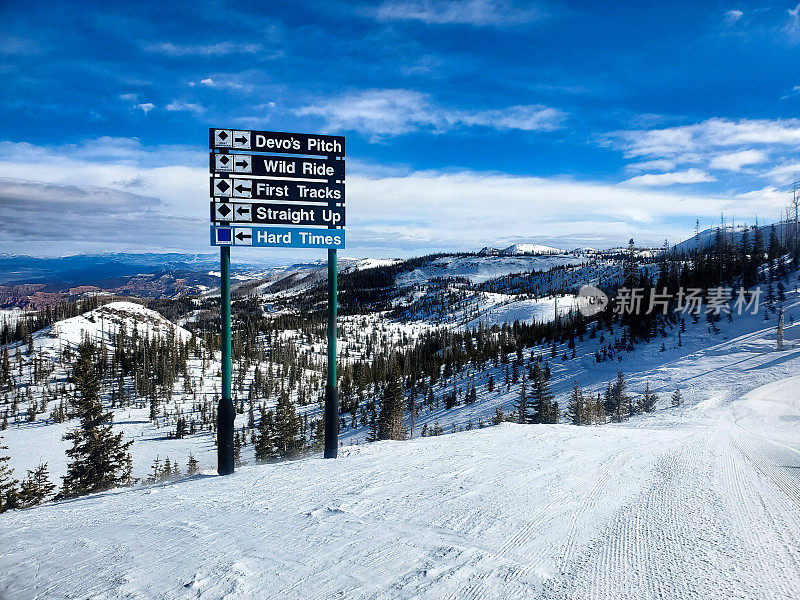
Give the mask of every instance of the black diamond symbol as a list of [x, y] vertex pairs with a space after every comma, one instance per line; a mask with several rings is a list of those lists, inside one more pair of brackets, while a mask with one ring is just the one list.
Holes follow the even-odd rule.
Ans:
[[224, 217], [226, 217], [231, 211], [230, 206], [226, 204], [222, 204], [218, 209], [218, 213]]
[[224, 131], [223, 131], [218, 134], [219, 139], [223, 140], [223, 141], [227, 139], [229, 137], [227, 133]]
[[223, 155], [218, 159], [221, 164], [226, 165], [229, 161], [230, 160], [227, 155]]
[[221, 192], [223, 193], [227, 191], [230, 187], [230, 185], [224, 179], [217, 184], [217, 189]]

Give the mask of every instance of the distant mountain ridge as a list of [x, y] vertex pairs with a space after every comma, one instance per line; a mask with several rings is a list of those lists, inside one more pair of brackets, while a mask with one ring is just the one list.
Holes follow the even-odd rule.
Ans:
[[478, 252], [478, 256], [510, 256], [533, 255], [541, 255], [564, 254], [564, 250], [548, 246], [528, 243], [517, 243], [502, 249], [491, 247], [484, 247]]

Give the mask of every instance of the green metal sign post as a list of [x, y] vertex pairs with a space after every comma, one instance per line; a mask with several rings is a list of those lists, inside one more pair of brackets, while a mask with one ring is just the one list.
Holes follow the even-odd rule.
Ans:
[[230, 247], [220, 247], [221, 273], [220, 296], [222, 372], [222, 387], [217, 416], [218, 464], [218, 473], [223, 476], [234, 472], [234, 426], [235, 412], [231, 395], [231, 312], [230, 289]]
[[324, 418], [324, 458], [336, 458], [338, 453], [339, 404], [338, 400], [336, 351], [337, 339], [336, 319], [337, 311], [337, 249], [328, 249], [328, 338], [327, 361], [327, 383], [325, 393]]

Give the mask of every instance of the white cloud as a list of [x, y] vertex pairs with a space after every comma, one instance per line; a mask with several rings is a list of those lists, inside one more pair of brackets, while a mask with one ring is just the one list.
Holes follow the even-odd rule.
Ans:
[[430, 24], [467, 24], [479, 26], [510, 26], [524, 24], [540, 20], [548, 15], [538, 3], [526, 2], [514, 2], [510, 0], [407, 0], [405, 1], [387, 1], [374, 8], [364, 9], [366, 13], [380, 21], [418, 21]]
[[221, 55], [244, 54], [255, 54], [261, 52], [264, 48], [262, 44], [256, 43], [243, 43], [228, 41], [204, 45], [181, 45], [168, 42], [144, 44], [144, 50], [148, 52], [162, 54], [170, 56], [177, 56], [198, 55], [202, 56]]
[[800, 3], [793, 9], [787, 9], [788, 17], [784, 29], [790, 42], [796, 42], [800, 41]]
[[730, 26], [735, 23], [742, 18], [743, 14], [743, 10], [733, 9], [725, 12], [725, 23]]
[[627, 169], [636, 171], [659, 170], [665, 171], [674, 169], [678, 161], [666, 159], [656, 159], [654, 160], [630, 163], [624, 167]]
[[[36, 254], [53, 247], [58, 252], [141, 250], [178, 250], [194, 252], [208, 249], [204, 239], [207, 234], [207, 173], [200, 165], [206, 153], [173, 146], [145, 148], [135, 139], [101, 138], [74, 145], [48, 148], [22, 143], [0, 142], [0, 218], [6, 225], [7, 234], [0, 251]], [[42, 226], [41, 215], [47, 213], [47, 227]], [[197, 163], [198, 167], [186, 167], [187, 162]], [[158, 166], [158, 156], [166, 161]]]
[[762, 163], [766, 161], [768, 157], [764, 152], [757, 150], [743, 150], [743, 151], [727, 154], [720, 155], [712, 159], [710, 163], [710, 168], [734, 171], [741, 171], [743, 166]]
[[564, 113], [556, 109], [539, 105], [519, 105], [500, 109], [486, 110], [470, 113], [466, 111], [451, 111], [446, 118], [452, 119], [454, 123], [462, 123], [466, 125], [477, 125], [502, 129], [517, 129], [527, 131], [549, 131], [561, 128], [566, 117]]
[[633, 177], [622, 183], [643, 186], [666, 186], [676, 184], [689, 184], [716, 181], [714, 177], [707, 173], [698, 169], [692, 168], [686, 170], [680, 171], [656, 174], [645, 174]]
[[[637, 129], [611, 132], [604, 137], [602, 142], [623, 152], [626, 158], [637, 159], [627, 169], [646, 170], [649, 165], [654, 169], [672, 170], [668, 163], [689, 165], [695, 168], [696, 173], [709, 169], [725, 170], [749, 176], [770, 177], [779, 184], [786, 176], [777, 170], [781, 161], [786, 162], [788, 156], [796, 156], [800, 150], [800, 119], [794, 118], [769, 120], [765, 119], [746, 119], [734, 120], [718, 118], [712, 118], [695, 124], [657, 129]], [[644, 177], [642, 181], [659, 181], [651, 177]], [[659, 167], [660, 161], [666, 161]]]
[[263, 71], [255, 70], [247, 70], [242, 72], [232, 73], [217, 72], [209, 75], [197, 81], [188, 81], [189, 87], [204, 86], [209, 88], [235, 90], [251, 93], [257, 90], [261, 92], [271, 89], [269, 79]]
[[192, 112], [196, 114], [201, 114], [206, 110], [198, 104], [194, 103], [187, 102], [183, 100], [174, 100], [164, 107], [168, 111], [183, 111]]
[[624, 150], [628, 157], [648, 156], [659, 157], [668, 157], [689, 152], [705, 153], [715, 149], [746, 145], [800, 145], [800, 119], [752, 120], [733, 120], [713, 118], [697, 124], [660, 129], [619, 131], [608, 134], [607, 139], [611, 144]]
[[759, 197], [748, 199], [708, 194], [689, 194], [555, 178], [519, 177], [504, 174], [469, 171], [454, 173], [428, 171], [392, 176], [348, 176], [348, 237], [360, 244], [393, 244], [409, 248], [475, 249], [484, 245], [524, 239], [537, 240], [561, 238], [564, 245], [588, 243], [601, 232], [615, 243], [620, 243], [632, 236], [660, 243], [666, 235], [676, 240], [690, 234], [696, 218], [707, 219], [718, 218], [719, 213], [754, 214], [778, 214], [771, 202]]
[[141, 103], [134, 106], [134, 108], [138, 108], [140, 109], [146, 114], [154, 108], [156, 106], [153, 104], [148, 102], [146, 103]]
[[17, 37], [9, 34], [6, 31], [3, 36], [0, 36], [0, 55], [13, 56], [30, 56], [42, 53], [42, 48], [39, 42], [31, 38]]
[[126, 93], [124, 94], [120, 94], [119, 97], [121, 100], [129, 102], [135, 102], [138, 98], [138, 94], [132, 93]]
[[394, 136], [418, 130], [427, 130], [439, 133], [461, 126], [485, 126], [497, 129], [519, 129], [529, 131], [547, 131], [561, 128], [567, 115], [556, 109], [540, 105], [514, 106], [501, 109], [472, 111], [446, 108], [436, 105], [427, 95], [411, 90], [394, 89], [390, 90], [369, 90], [351, 94], [298, 109], [297, 114], [323, 117], [331, 129], [346, 130], [356, 130], [371, 135], [376, 139], [382, 136]]
[[736, 198], [746, 202], [748, 204], [755, 204], [762, 208], [766, 208], [774, 212], [779, 212], [785, 207], [787, 198], [787, 193], [772, 186], [768, 186], [761, 189], [738, 194], [737, 193]]
[[790, 92], [780, 97], [781, 100], [785, 100], [791, 97], [795, 96], [800, 95], [800, 86], [796, 85], [795, 84]]
[[784, 185], [791, 183], [796, 179], [800, 179], [800, 163], [796, 162], [790, 162], [777, 165], [765, 173], [761, 176], [772, 180], [779, 184]]
[[[778, 215], [782, 205], [767, 188], [741, 196], [685, 193], [549, 177], [523, 177], [491, 172], [463, 171], [454, 173], [435, 171], [414, 172], [403, 166], [363, 165], [354, 160], [347, 182], [348, 253], [386, 256], [416, 254], [437, 250], [471, 250], [486, 245], [525, 240], [550, 241], [565, 246], [598, 243], [598, 231], [607, 245], [624, 242], [632, 236], [643, 243], [660, 243], [666, 235], [675, 241], [691, 234], [695, 218], [714, 219], [721, 213]], [[102, 138], [81, 144], [50, 148], [12, 142], [0, 142], [0, 172], [6, 191], [13, 188], [15, 198], [23, 198], [28, 191], [37, 204], [0, 204], [0, 221], [18, 224], [0, 245], [0, 250], [35, 253], [42, 247], [37, 229], [42, 212], [60, 212], [66, 198], [94, 198], [91, 203], [108, 202], [112, 205], [90, 224], [109, 251], [115, 249], [115, 234], [128, 244], [140, 235], [140, 244], [154, 249], [167, 248], [192, 252], [208, 250], [207, 225], [208, 178], [206, 149], [181, 147], [144, 147], [136, 139]], [[53, 227], [76, 227], [76, 221], [65, 215]], [[81, 240], [75, 239], [75, 251], [81, 250]]]

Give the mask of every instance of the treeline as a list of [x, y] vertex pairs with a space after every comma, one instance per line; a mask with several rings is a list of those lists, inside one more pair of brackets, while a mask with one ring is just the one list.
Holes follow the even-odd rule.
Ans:
[[26, 312], [14, 317], [4, 317], [0, 323], [0, 345], [29, 340], [34, 332], [49, 326], [58, 321], [68, 318], [74, 317], [108, 303], [120, 299], [109, 296], [93, 295], [76, 301], [66, 302], [53, 306], [48, 306], [33, 312]]

